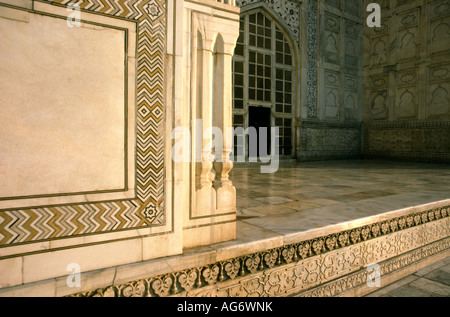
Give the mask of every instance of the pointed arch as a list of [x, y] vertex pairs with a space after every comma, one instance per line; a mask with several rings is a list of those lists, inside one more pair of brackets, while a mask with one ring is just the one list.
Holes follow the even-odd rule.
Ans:
[[288, 41], [294, 57], [296, 57], [294, 63], [295, 61], [294, 67], [300, 68], [300, 53], [299, 49], [300, 43], [297, 42], [297, 35], [293, 33], [290, 27], [286, 23], [280, 16], [280, 15], [273, 10], [269, 5], [263, 2], [257, 2], [241, 7], [241, 16], [260, 11], [266, 15], [279, 26], [285, 37]]
[[[270, 108], [270, 127], [280, 127], [280, 142], [279, 153], [286, 157], [294, 157], [299, 140], [297, 140], [294, 132], [297, 127], [295, 117], [300, 115], [300, 61], [299, 46], [294, 39], [295, 37], [278, 14], [264, 3], [259, 2], [254, 4], [241, 7], [241, 18], [240, 33], [233, 60], [233, 107], [234, 127], [251, 128], [253, 120], [252, 116], [256, 117], [255, 107]], [[262, 109], [259, 114], [266, 117], [267, 111]], [[266, 124], [267, 118], [261, 120]], [[235, 148], [235, 154], [240, 149]]]
[[219, 32], [214, 40], [213, 53], [217, 54], [218, 53], [224, 53], [225, 49], [224, 45], [225, 46], [223, 38], [221, 34]]

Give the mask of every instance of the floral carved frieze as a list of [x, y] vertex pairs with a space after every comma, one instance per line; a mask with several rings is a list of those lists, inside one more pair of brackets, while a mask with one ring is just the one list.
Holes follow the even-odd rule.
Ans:
[[368, 264], [388, 260], [439, 241], [447, 241], [450, 234], [450, 205], [389, 219], [336, 233], [268, 250], [242, 256], [219, 262], [112, 286], [75, 294], [70, 296], [106, 296], [125, 297], [136, 296], [161, 297], [178, 295], [193, 296], [279, 296], [306, 291], [314, 287], [357, 271]]

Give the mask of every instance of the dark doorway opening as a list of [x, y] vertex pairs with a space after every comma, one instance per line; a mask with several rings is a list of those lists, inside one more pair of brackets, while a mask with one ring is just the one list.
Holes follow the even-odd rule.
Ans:
[[[249, 121], [248, 126], [256, 128], [257, 136], [257, 140], [249, 139], [248, 148], [249, 149], [248, 156], [253, 157], [258, 156], [263, 157], [267, 156], [271, 154], [271, 108], [261, 107], [249, 107]], [[266, 128], [265, 138], [263, 140], [264, 135], [261, 130], [261, 128]], [[256, 141], [256, 144], [252, 143]]]

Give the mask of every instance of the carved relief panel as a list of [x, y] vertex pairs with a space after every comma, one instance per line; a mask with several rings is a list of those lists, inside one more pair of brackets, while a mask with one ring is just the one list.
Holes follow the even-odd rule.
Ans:
[[430, 55], [435, 55], [440, 54], [447, 53], [450, 48], [450, 1], [446, 0], [436, 1], [429, 5], [429, 29], [430, 51]]
[[[397, 157], [448, 162], [450, 151], [448, 144], [450, 107], [450, 0], [421, 1], [417, 0], [401, 0], [393, 1], [377, 0], [382, 9], [381, 27], [365, 28], [364, 71], [365, 75], [364, 84], [366, 91], [364, 95], [364, 125], [365, 135], [363, 151], [366, 157]], [[367, 0], [366, 4], [374, 1]]]
[[360, 26], [356, 23], [346, 19], [345, 18], [344, 23], [345, 30], [344, 31], [345, 35], [344, 39], [345, 49], [345, 64], [351, 66], [357, 67], [359, 65], [360, 49], [361, 42], [360, 33]]
[[358, 86], [359, 78], [355, 76], [348, 74], [344, 74], [344, 112], [343, 114], [344, 120], [349, 121], [357, 120], [359, 111], [359, 101]]
[[338, 118], [339, 112], [339, 106], [340, 102], [339, 97], [339, 93], [341, 85], [340, 82], [340, 73], [326, 70], [325, 73], [325, 117], [328, 118], [334, 119]]
[[381, 74], [379, 75], [371, 76], [369, 80], [370, 84], [370, 102], [368, 105], [368, 117], [372, 120], [383, 120], [388, 118], [388, 92], [389, 76], [386, 74]]
[[396, 52], [397, 57], [397, 61], [400, 62], [413, 59], [417, 59], [419, 56], [419, 44], [420, 40], [419, 29], [419, 9], [415, 9], [402, 14], [399, 14], [397, 18], [398, 28], [398, 36], [397, 40], [398, 46]]
[[428, 105], [427, 110], [427, 116], [430, 118], [442, 118], [442, 116], [450, 117], [450, 64], [443, 64], [430, 67], [428, 71], [428, 76], [429, 80], [427, 101]]
[[[382, 11], [381, 28], [365, 28], [368, 48], [365, 52], [365, 72], [373, 74], [366, 77], [365, 86], [371, 92], [366, 94], [365, 113], [366, 117], [369, 121], [380, 120], [411, 120], [438, 119], [449, 115], [448, 103], [449, 97], [448, 55], [450, 47], [450, 0], [428, 1], [423, 8], [423, 1], [398, 1], [394, 3], [380, 0], [375, 2], [381, 5]], [[430, 67], [426, 64], [431, 62]]]
[[370, 66], [375, 67], [385, 65], [387, 64], [389, 56], [389, 22], [388, 18], [381, 21], [381, 28], [372, 28], [369, 33], [370, 33]]
[[351, 15], [356, 16], [360, 16], [361, 12], [361, 5], [362, 7], [361, 1], [357, 0], [345, 0], [344, 2], [345, 8], [345, 12]]
[[445, 63], [433, 64], [428, 68], [428, 82], [426, 100], [427, 104], [426, 116], [431, 119], [436, 118], [450, 118], [450, 65], [448, 62], [450, 59], [448, 56], [450, 49], [450, 0], [442, 0], [436, 1], [430, 3], [428, 8], [429, 24], [428, 28], [429, 54], [432, 61], [436, 61], [445, 60]]
[[340, 52], [339, 46], [340, 40], [340, 22], [339, 17], [328, 13], [325, 16], [325, 20], [324, 43], [324, 56], [325, 62], [336, 64], [339, 64]]
[[359, 1], [323, 1], [323, 27], [324, 31], [321, 38], [323, 55], [323, 77], [322, 81], [324, 86], [322, 91], [321, 116], [324, 120], [332, 120], [344, 122], [348, 122], [357, 121], [359, 117], [361, 96], [362, 91], [359, 83], [362, 70], [361, 56], [362, 50], [362, 25], [359, 18], [361, 9], [361, 5]]
[[397, 73], [397, 83], [396, 100], [394, 109], [395, 115], [397, 119], [412, 119], [416, 118], [418, 109], [418, 89], [417, 85], [418, 81], [418, 69], [412, 69]]

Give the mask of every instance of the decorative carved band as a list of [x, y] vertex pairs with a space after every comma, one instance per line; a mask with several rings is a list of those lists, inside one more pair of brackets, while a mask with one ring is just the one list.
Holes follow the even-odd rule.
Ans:
[[[71, 295], [79, 297], [104, 296], [116, 296], [120, 297], [139, 296], [153, 297], [162, 296], [170, 296], [182, 293], [197, 296], [218, 294], [218, 290], [209, 290], [213, 285], [238, 280], [242, 282], [237, 287], [243, 288], [245, 283], [242, 279], [248, 277], [248, 282], [257, 279], [257, 283], [269, 283], [271, 274], [287, 276], [295, 270], [307, 270], [310, 277], [312, 271], [318, 269], [330, 280], [338, 277], [334, 271], [349, 272], [353, 269], [358, 270], [365, 264], [359, 262], [354, 258], [360, 258], [362, 253], [366, 253], [367, 261], [376, 260], [386, 260], [439, 240], [446, 241], [445, 248], [438, 247], [439, 250], [448, 248], [450, 243], [447, 238], [449, 234], [450, 206], [445, 206], [377, 222], [341, 232], [312, 239], [211, 264], [148, 278]], [[426, 225], [429, 232], [420, 237], [418, 232], [411, 232], [415, 228], [420, 229]], [[307, 288], [320, 285], [319, 282], [306, 283]], [[231, 287], [227, 288], [225, 293], [229, 296], [233, 296]], [[317, 259], [318, 257], [325, 269], [318, 268]], [[336, 268], [335, 266], [347, 266], [346, 262], [352, 262], [351, 267]], [[287, 291], [277, 290], [275, 295], [283, 295]], [[307, 290], [297, 286], [298, 292]], [[410, 232], [403, 237], [399, 235], [403, 232]], [[206, 293], [213, 292], [210, 294], [202, 294], [203, 287]], [[371, 241], [373, 245], [365, 244]], [[327, 273], [328, 269], [334, 273]], [[303, 262], [299, 267], [298, 262]], [[426, 252], [420, 256], [426, 256]], [[291, 290], [296, 288], [292, 285]]]
[[360, 130], [362, 126], [362, 124], [357, 122], [335, 122], [313, 121], [308, 121], [304, 120], [300, 123], [302, 128], [306, 128], [325, 129], [333, 128], [344, 129], [355, 129]]
[[450, 128], [450, 121], [398, 121], [396, 122], [383, 122], [363, 123], [363, 128], [366, 129], [404, 129], [411, 128], [417, 129], [430, 128]]
[[[444, 252], [450, 248], [450, 238], [448, 238], [437, 242], [388, 260], [380, 264], [380, 275], [381, 277], [398, 272], [399, 271], [417, 263], [431, 256], [437, 255], [442, 252]], [[312, 290], [304, 292], [298, 295], [300, 297], [332, 297], [341, 295], [352, 290], [353, 289], [367, 285], [367, 281], [370, 273], [368, 270], [363, 270], [358, 272], [316, 288]]]

